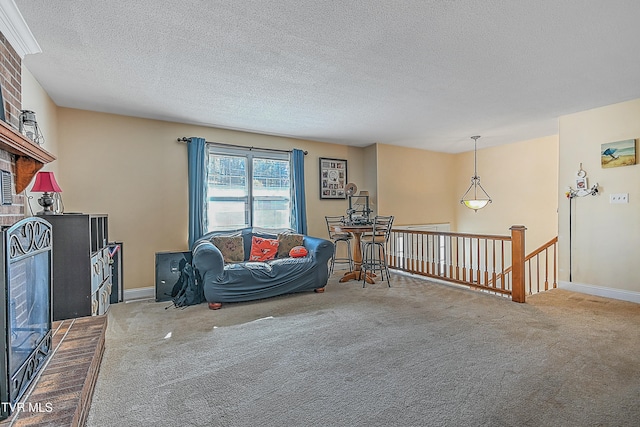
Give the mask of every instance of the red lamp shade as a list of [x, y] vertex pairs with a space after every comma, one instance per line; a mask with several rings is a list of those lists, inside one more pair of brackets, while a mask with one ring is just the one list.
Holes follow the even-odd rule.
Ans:
[[61, 188], [58, 185], [54, 176], [53, 172], [38, 172], [36, 176], [35, 184], [31, 190], [33, 192], [51, 192], [58, 193], [62, 192]]

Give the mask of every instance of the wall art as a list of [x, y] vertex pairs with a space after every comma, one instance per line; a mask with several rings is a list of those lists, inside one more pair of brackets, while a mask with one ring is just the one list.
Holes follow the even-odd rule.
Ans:
[[347, 182], [347, 160], [326, 158], [320, 158], [320, 190], [320, 199], [346, 199], [346, 194], [345, 189]]
[[603, 168], [610, 168], [623, 166], [636, 165], [636, 139], [629, 139], [615, 142], [601, 144], [601, 164]]

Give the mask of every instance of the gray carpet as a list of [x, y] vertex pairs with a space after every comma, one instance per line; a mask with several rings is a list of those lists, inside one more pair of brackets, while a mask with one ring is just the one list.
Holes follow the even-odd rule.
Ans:
[[395, 274], [392, 289], [379, 282], [364, 289], [359, 282], [338, 283], [334, 276], [323, 294], [307, 293], [278, 297], [257, 302], [228, 304], [218, 311], [209, 311], [206, 304], [180, 309], [165, 309], [168, 303], [142, 302], [116, 304], [110, 310], [105, 353], [88, 420], [88, 426], [542, 426], [637, 426], [640, 419], [640, 305], [558, 290], [530, 297], [527, 304], [518, 304], [499, 297]]

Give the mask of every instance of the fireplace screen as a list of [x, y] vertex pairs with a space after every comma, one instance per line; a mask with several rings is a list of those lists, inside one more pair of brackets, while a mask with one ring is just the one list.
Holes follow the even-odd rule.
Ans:
[[39, 218], [26, 218], [2, 232], [2, 262], [0, 300], [4, 312], [0, 322], [6, 335], [2, 341], [2, 353], [0, 357], [0, 374], [4, 377], [0, 383], [0, 398], [2, 402], [2, 419], [10, 414], [12, 406], [18, 401], [38, 372], [47, 356], [51, 346], [51, 227], [49, 223]]

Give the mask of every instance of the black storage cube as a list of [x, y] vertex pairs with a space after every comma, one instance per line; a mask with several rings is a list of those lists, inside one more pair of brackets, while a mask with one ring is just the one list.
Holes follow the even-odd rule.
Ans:
[[185, 263], [191, 263], [192, 259], [192, 255], [190, 251], [185, 252], [160, 252], [156, 253], [155, 268], [155, 294], [157, 302], [168, 301], [172, 299], [171, 294], [173, 287], [179, 279], [181, 270]]

